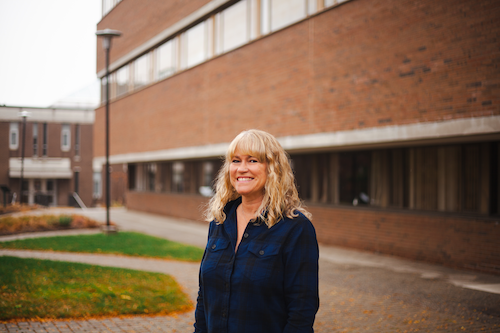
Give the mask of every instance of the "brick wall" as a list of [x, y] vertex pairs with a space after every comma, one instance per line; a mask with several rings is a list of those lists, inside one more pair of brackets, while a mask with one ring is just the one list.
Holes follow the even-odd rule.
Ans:
[[93, 125], [87, 124], [80, 124], [80, 160], [73, 159], [75, 146], [75, 127], [74, 123], [71, 127], [71, 151], [72, 169], [76, 166], [80, 168], [79, 191], [79, 195], [87, 206], [91, 206], [93, 202], [93, 168], [92, 164], [93, 150], [92, 152], [93, 146], [91, 139], [93, 135]]
[[181, 194], [183, 195], [176, 194], [154, 193], [130, 191], [126, 193], [127, 209], [138, 210], [146, 212], [166, 215], [176, 217], [190, 219], [196, 221], [202, 221], [202, 214], [208, 201], [207, 199], [200, 196], [195, 195]]
[[69, 205], [69, 196], [72, 192], [71, 193], [71, 189], [73, 186], [73, 179], [56, 179], [57, 193], [57, 204], [60, 206], [65, 206]]
[[[436, 1], [393, 0], [381, 1], [353, 0], [193, 68], [111, 103], [111, 155], [230, 141], [242, 129], [259, 128], [280, 136], [356, 129], [500, 114], [500, 51], [496, 40], [500, 30], [497, 19], [500, 15], [498, 0], [444, 0]], [[95, 144], [104, 140], [104, 107], [97, 109]], [[123, 1], [105, 20], [117, 20], [124, 6], [135, 5], [142, 10], [137, 1]], [[116, 40], [137, 45], [146, 35], [132, 34]], [[116, 28], [136, 20], [142, 21], [142, 15], [123, 16]], [[95, 156], [104, 156], [104, 147], [100, 144], [95, 147]], [[163, 23], [152, 23], [149, 28], [163, 29]], [[115, 56], [122, 55], [121, 46], [116, 45]], [[169, 16], [163, 13], [166, 21]]]
[[498, 255], [500, 251], [500, 225], [492, 219], [485, 219], [446, 214], [415, 212], [402, 212], [370, 209], [366, 208], [309, 206], [308, 208], [313, 215], [313, 222], [316, 228], [319, 242], [345, 247], [393, 255], [460, 268], [480, 270], [500, 274], [500, 259]]
[[[321, 244], [332, 245], [391, 255], [465, 269], [471, 269], [500, 274], [500, 242], [500, 225], [490, 219], [485, 219], [446, 214], [379, 210], [370, 208], [355, 208], [351, 207], [310, 205], [306, 208], [313, 214], [313, 223], [316, 229], [318, 240]], [[194, 220], [202, 222], [202, 214], [208, 199], [199, 196], [140, 192], [127, 192], [126, 197], [128, 209], [136, 210]]]
[[[9, 161], [10, 154], [9, 143], [9, 138], [10, 122], [0, 122], [0, 161], [3, 161], [0, 164], [0, 185], [12, 186], [9, 183], [9, 163], [4, 161]], [[3, 206], [3, 193], [2, 195], [1, 203]], [[15, 190], [11, 188], [11, 192]]]

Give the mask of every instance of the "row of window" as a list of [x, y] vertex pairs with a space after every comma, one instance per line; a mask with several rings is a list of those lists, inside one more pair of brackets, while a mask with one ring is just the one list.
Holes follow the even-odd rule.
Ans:
[[193, 194], [200, 194], [204, 196], [208, 196], [212, 195], [212, 184], [217, 172], [222, 165], [221, 160], [205, 160], [203, 161], [181, 161], [137, 164], [129, 165], [128, 170], [128, 179], [129, 188], [134, 190], [156, 192], [182, 193]]
[[[28, 123], [27, 126], [32, 125], [32, 144], [33, 156], [39, 156], [41, 151], [41, 156], [48, 156], [48, 123], [42, 123], [41, 140], [41, 150], [40, 150], [39, 127], [39, 123]], [[11, 122], [9, 130], [9, 146], [10, 150], [16, 150], [19, 148], [20, 134], [20, 124], [17, 122]], [[71, 147], [71, 124], [62, 124], [61, 129], [61, 150], [65, 152], [69, 151]], [[75, 156], [80, 156], [80, 125], [76, 123], [75, 127], [74, 144]]]
[[[110, 99], [116, 98], [149, 84], [166, 78], [180, 71], [193, 67], [214, 57], [232, 50], [246, 44], [255, 39], [288, 26], [305, 18], [319, 11], [347, 0], [242, 0], [215, 14], [191, 28], [171, 38], [161, 45], [122, 67], [110, 74]], [[105, 102], [106, 76], [102, 79], [101, 100]]]
[[118, 3], [122, 1], [123, 0], [102, 0], [102, 17], [103, 17], [115, 7]]
[[[481, 143], [345, 152], [305, 154], [291, 156], [291, 161], [301, 199], [314, 203], [374, 206], [384, 208], [397, 208], [428, 211], [454, 212], [493, 215], [499, 214], [500, 199], [499, 142]], [[138, 164], [129, 166], [129, 186], [131, 190], [161, 192], [199, 194], [207, 196], [211, 195], [213, 180], [221, 164], [220, 160], [183, 161]]]

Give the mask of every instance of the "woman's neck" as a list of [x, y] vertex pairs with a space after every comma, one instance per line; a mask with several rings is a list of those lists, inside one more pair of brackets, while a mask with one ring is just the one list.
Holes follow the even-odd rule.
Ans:
[[242, 201], [240, 207], [242, 213], [247, 216], [255, 216], [257, 211], [262, 203], [263, 197], [255, 198], [250, 198], [242, 197]]

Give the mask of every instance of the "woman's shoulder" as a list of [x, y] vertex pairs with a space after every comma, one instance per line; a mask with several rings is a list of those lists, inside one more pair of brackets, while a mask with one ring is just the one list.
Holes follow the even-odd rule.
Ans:
[[317, 237], [315, 229], [312, 223], [304, 213], [296, 211], [295, 217], [291, 218], [287, 217], [277, 224], [282, 224], [282, 228], [286, 235], [286, 241], [284, 242], [288, 251], [294, 247], [300, 245], [300, 247], [307, 246], [317, 247]]
[[292, 221], [296, 223], [302, 223], [311, 224], [311, 222], [309, 218], [302, 212], [298, 210], [294, 210], [293, 213], [294, 216], [292, 218], [288, 217], [286, 217], [287, 220]]
[[280, 222], [285, 222], [288, 226], [290, 228], [304, 230], [302, 229], [306, 229], [314, 231], [315, 229], [312, 223], [308, 217], [304, 214], [301, 212], [296, 210], [294, 213], [295, 216], [291, 218], [287, 216], [285, 216], [283, 220]]

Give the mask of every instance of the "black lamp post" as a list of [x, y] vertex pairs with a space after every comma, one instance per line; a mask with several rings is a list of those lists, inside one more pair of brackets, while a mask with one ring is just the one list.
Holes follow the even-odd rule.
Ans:
[[109, 154], [109, 56], [111, 45], [111, 41], [113, 37], [117, 37], [121, 36], [121, 32], [116, 30], [106, 29], [95, 32], [97, 36], [103, 37], [103, 48], [105, 49], [106, 59], [106, 118], [105, 122], [106, 148], [106, 190], [106, 225], [107, 231], [110, 231], [110, 216], [109, 212], [110, 208], [110, 177]]
[[23, 118], [22, 136], [21, 157], [21, 163], [20, 178], [19, 203], [21, 206], [22, 202], [22, 196], [24, 172], [25, 143], [26, 127], [26, 120], [29, 115], [29, 112], [25, 111], [19, 112], [19, 116]]

